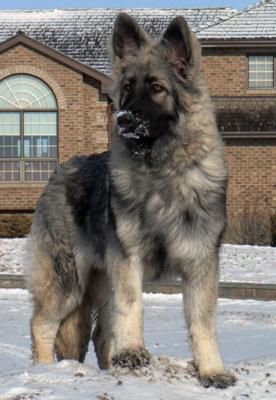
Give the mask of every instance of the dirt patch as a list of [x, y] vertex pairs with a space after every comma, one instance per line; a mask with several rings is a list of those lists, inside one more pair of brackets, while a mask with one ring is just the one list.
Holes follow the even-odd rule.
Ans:
[[149, 383], [154, 383], [158, 381], [165, 381], [169, 383], [172, 383], [176, 381], [186, 381], [186, 380], [196, 376], [192, 363], [187, 363], [182, 361], [176, 362], [178, 361], [173, 362], [167, 357], [152, 357], [151, 362], [149, 366], [133, 370], [129, 368], [124, 368], [114, 367], [111, 372], [111, 374], [123, 383], [123, 377], [130, 374], [139, 377], [145, 377]]

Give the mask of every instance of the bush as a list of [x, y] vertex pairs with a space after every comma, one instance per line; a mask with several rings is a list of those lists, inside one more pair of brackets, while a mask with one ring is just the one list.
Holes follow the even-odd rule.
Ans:
[[276, 247], [276, 214], [273, 214], [271, 217], [271, 245], [275, 247]]
[[271, 245], [271, 224], [269, 218], [263, 217], [259, 215], [251, 215], [247, 213], [241, 216], [230, 223], [225, 235], [225, 242], [235, 244], [260, 245]]
[[[243, 206], [238, 210], [238, 214], [233, 220], [233, 218], [229, 221], [227, 230], [225, 236], [225, 242], [235, 244], [260, 245], [271, 245], [272, 239], [272, 230], [271, 207], [269, 199], [263, 196], [263, 194], [255, 191], [252, 187], [248, 186], [243, 192], [239, 194], [238, 198], [243, 201]], [[275, 226], [276, 224], [276, 215], [275, 217]]]
[[13, 213], [15, 214], [0, 214], [0, 238], [8, 238], [23, 237], [27, 235], [30, 231], [32, 220], [33, 214], [19, 214]]

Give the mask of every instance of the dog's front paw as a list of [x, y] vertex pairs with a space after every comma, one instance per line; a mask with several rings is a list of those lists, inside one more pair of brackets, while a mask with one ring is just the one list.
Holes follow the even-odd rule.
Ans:
[[201, 384], [206, 388], [213, 387], [219, 389], [224, 389], [230, 386], [234, 386], [235, 383], [237, 379], [236, 378], [233, 374], [228, 371], [225, 371], [225, 372], [208, 375], [203, 376], [199, 378]]
[[149, 352], [145, 349], [140, 349], [142, 350], [129, 350], [123, 351], [119, 353], [112, 358], [112, 363], [114, 366], [118, 366], [122, 368], [136, 369], [139, 368], [149, 366], [151, 357]]

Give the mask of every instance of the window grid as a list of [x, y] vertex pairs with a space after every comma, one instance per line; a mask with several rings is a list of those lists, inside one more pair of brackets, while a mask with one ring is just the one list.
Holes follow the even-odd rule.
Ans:
[[262, 56], [248, 56], [248, 82], [249, 88], [261, 89], [262, 88], [274, 88], [274, 56]]
[[5, 158], [18, 158], [20, 155], [20, 136], [0, 136], [0, 159]]
[[24, 180], [27, 181], [43, 181], [48, 180], [50, 176], [55, 168], [57, 164], [56, 161], [49, 161], [43, 160], [41, 161], [24, 161], [24, 174], [25, 172]]
[[57, 144], [56, 140], [57, 136], [57, 116], [56, 112], [24, 112], [24, 147], [23, 151], [25, 157], [42, 158], [40, 157], [49, 158], [57, 158]]
[[6, 161], [0, 161], [0, 181], [7, 181], [12, 182], [19, 181], [20, 179], [20, 162], [18, 161], [11, 161], [13, 160], [8, 161], [4, 160]]
[[29, 108], [31, 109], [36, 108], [57, 108], [56, 99], [49, 87], [41, 80], [33, 76], [25, 74], [18, 75], [13, 75], [5, 79], [0, 82], [0, 109], [12, 108], [16, 109]]
[[0, 181], [22, 181], [29, 180], [38, 181], [47, 180], [57, 164], [57, 103], [56, 98], [50, 87], [40, 79], [29, 74], [14, 74], [0, 81]]
[[[1, 114], [19, 114], [19, 136], [10, 135], [11, 141], [11, 146], [5, 146], [7, 138], [1, 134], [1, 127], [0, 130], [0, 182], [40, 181], [47, 181], [51, 175], [57, 164], [57, 111], [47, 110], [35, 110], [37, 111], [21, 110], [16, 112], [3, 110], [0, 109], [0, 126], [1, 124]], [[28, 121], [27, 115], [31, 114], [35, 121], [38, 114], [53, 120], [42, 124], [42, 130], [46, 127], [52, 127], [49, 135], [35, 135], [36, 130], [32, 130], [32, 118]], [[26, 124], [28, 128], [31, 135], [25, 135]], [[38, 119], [36, 124], [39, 125]], [[39, 167], [42, 170], [39, 172]], [[26, 118], [28, 122], [26, 123]]]
[[50, 136], [28, 136], [24, 135], [24, 157], [27, 158], [57, 158], [57, 150], [56, 137]]

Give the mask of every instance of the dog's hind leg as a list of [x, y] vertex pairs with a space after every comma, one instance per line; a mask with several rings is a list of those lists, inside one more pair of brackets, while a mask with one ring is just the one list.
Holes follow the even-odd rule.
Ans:
[[91, 335], [92, 325], [93, 323], [93, 333], [92, 337], [98, 362], [100, 368], [107, 368], [110, 366], [111, 328], [110, 300], [112, 289], [110, 280], [106, 272], [99, 270], [92, 270], [89, 277], [86, 293], [81, 304], [70, 314], [62, 322], [58, 331], [55, 346], [56, 355], [58, 360], [65, 359], [75, 359], [81, 362], [84, 361], [88, 348]]
[[87, 353], [91, 334], [92, 319], [91, 310], [91, 300], [88, 291], [84, 296], [82, 303], [61, 322], [57, 335], [55, 343], [55, 350], [57, 358], [59, 361], [63, 359], [74, 359], [80, 362], [83, 362]]
[[54, 343], [56, 335], [59, 325], [59, 321], [49, 318], [45, 316], [43, 311], [39, 310], [39, 308], [35, 307], [31, 321], [32, 350], [32, 357], [34, 362], [37, 363], [49, 364], [54, 362]]
[[49, 293], [45, 297], [44, 304], [38, 303], [38, 299], [34, 297], [34, 309], [31, 321], [32, 351], [32, 355], [34, 363], [52, 363], [55, 361], [54, 354], [54, 347], [57, 333], [63, 320], [66, 319], [68, 314], [72, 316], [72, 311], [77, 305], [77, 301], [74, 299], [70, 299], [61, 296], [53, 290], [49, 290]]
[[[32, 352], [32, 356], [35, 363], [54, 363], [54, 346], [57, 332], [62, 321], [80, 304], [81, 298], [81, 293], [75, 280], [70, 276], [70, 281], [66, 282], [65, 274], [62, 282], [60, 276], [56, 271], [57, 267], [56, 263], [57, 259], [54, 260], [49, 254], [41, 250], [35, 249], [31, 269], [27, 278], [27, 284], [32, 295], [34, 306], [33, 314], [31, 320]], [[69, 263], [68, 259], [65, 260]]]
[[112, 287], [110, 279], [106, 271], [98, 271], [93, 272], [90, 286], [91, 296], [93, 299], [93, 329], [92, 338], [99, 367], [103, 369], [110, 367], [111, 349], [111, 301]]
[[234, 384], [235, 380], [234, 376], [224, 369], [218, 346], [216, 335], [216, 309], [218, 290], [218, 255], [212, 255], [199, 265], [195, 266], [188, 277], [183, 281], [184, 291], [184, 301], [186, 321], [190, 336], [195, 365], [198, 370], [199, 376], [201, 381], [204, 386], [214, 386], [218, 388], [223, 388]]

